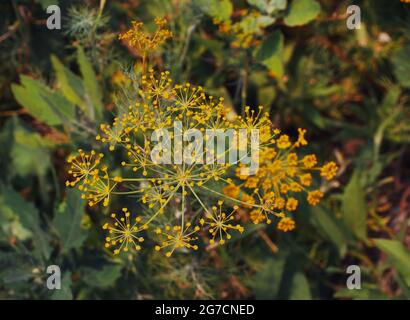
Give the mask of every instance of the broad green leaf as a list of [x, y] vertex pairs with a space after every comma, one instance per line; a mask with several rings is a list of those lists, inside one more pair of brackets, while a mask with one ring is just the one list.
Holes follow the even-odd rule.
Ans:
[[346, 224], [352, 232], [356, 237], [362, 240], [366, 240], [367, 236], [367, 228], [366, 224], [367, 214], [367, 206], [365, 198], [365, 194], [360, 182], [360, 173], [355, 171], [344, 191], [342, 202], [342, 206], [343, 218]]
[[257, 271], [253, 276], [248, 279], [247, 283], [252, 289], [255, 294], [256, 299], [273, 299], [277, 298], [279, 291], [286, 261], [286, 257], [282, 255], [276, 255], [275, 258], [268, 258], [264, 263], [262, 269]]
[[393, 264], [392, 264], [402, 276], [407, 285], [410, 287], [410, 253], [408, 249], [399, 241], [395, 240], [379, 239], [374, 239], [375, 243], [377, 247], [388, 255], [391, 260]]
[[12, 84], [12, 91], [17, 101], [33, 115], [33, 116], [49, 125], [59, 125], [64, 123], [64, 118], [71, 120], [74, 117], [75, 109], [74, 105], [58, 93], [52, 90], [39, 81], [24, 75], [20, 75], [21, 85]]
[[301, 271], [295, 273], [292, 279], [290, 286], [291, 286], [289, 299], [292, 300], [309, 300], [312, 298], [309, 286], [309, 283], [306, 277]]
[[5, 233], [9, 235], [10, 234], [16, 236], [20, 240], [25, 240], [32, 237], [32, 233], [28, 229], [24, 228], [19, 220], [19, 216], [14, 207], [10, 206], [6, 197], [9, 193], [13, 191], [11, 188], [7, 187], [0, 186], [0, 230]]
[[119, 279], [121, 275], [122, 265], [106, 265], [99, 269], [93, 269], [89, 268], [85, 269], [84, 279], [86, 283], [90, 286], [99, 288], [104, 289], [114, 286], [115, 282]]
[[33, 254], [39, 261], [43, 261], [48, 259], [51, 252], [51, 248], [49, 244], [48, 236], [41, 227], [40, 217], [37, 208], [31, 203], [27, 201], [18, 193], [11, 188], [7, 188], [2, 190], [3, 197], [3, 206], [7, 207], [15, 213], [19, 218], [20, 223], [25, 229], [30, 230], [32, 234], [32, 238], [34, 249]]
[[410, 45], [407, 45], [396, 52], [393, 56], [391, 60], [393, 64], [394, 70], [394, 74], [397, 79], [402, 86], [408, 88], [410, 88], [410, 63], [409, 59], [410, 53]]
[[80, 45], [77, 49], [78, 57], [78, 62], [83, 79], [84, 86], [92, 104], [94, 111], [98, 118], [102, 118], [103, 106], [101, 99], [101, 91], [94, 71], [92, 65], [85, 55], [83, 48]]
[[51, 61], [57, 77], [57, 81], [61, 91], [68, 100], [74, 104], [82, 108], [84, 112], [87, 112], [85, 103], [84, 98], [84, 88], [81, 79], [64, 66], [60, 60], [56, 56], [52, 55], [51, 57]]
[[14, 129], [13, 138], [13, 142], [10, 153], [12, 161], [12, 171], [23, 177], [25, 176], [32, 175], [45, 176], [51, 164], [50, 155], [50, 150], [55, 146], [52, 142], [45, 139], [37, 133], [31, 132], [26, 129], [22, 126], [18, 126]]
[[60, 123], [64, 122], [64, 118], [71, 120], [73, 119], [75, 112], [75, 106], [71, 103], [59, 93], [52, 90], [40, 82], [27, 76], [21, 75], [21, 81], [24, 86], [33, 88], [44, 102], [49, 110], [53, 112], [58, 118]]
[[19, 219], [17, 212], [15, 212], [14, 208], [7, 205], [7, 201], [5, 198], [7, 194], [3, 193], [3, 189], [8, 189], [4, 187], [0, 187], [0, 233], [6, 234], [7, 236], [12, 235], [16, 237], [20, 240], [25, 240], [31, 238], [32, 234], [29, 230], [23, 227]]
[[59, 235], [61, 242], [61, 250], [63, 254], [74, 248], [80, 247], [87, 236], [87, 231], [81, 227], [81, 221], [84, 214], [84, 202], [79, 191], [74, 189], [67, 190], [67, 199], [59, 207], [54, 218], [53, 223]]
[[276, 92], [277, 93], [274, 87], [272, 86], [268, 86], [264, 87], [260, 87], [258, 91], [257, 92], [258, 102], [259, 104], [264, 106], [267, 108], [269, 108], [276, 96]]
[[320, 205], [319, 206], [311, 207], [307, 209], [309, 212], [309, 217], [312, 224], [317, 227], [319, 232], [325, 236], [336, 248], [340, 258], [345, 255], [347, 248], [348, 236], [346, 235], [345, 228], [342, 221], [326, 208]]
[[279, 31], [275, 31], [262, 42], [256, 53], [256, 61], [266, 66], [275, 76], [280, 77], [282, 76], [284, 71], [283, 62], [283, 50], [284, 42], [282, 33]]
[[259, 16], [248, 16], [242, 19], [240, 23], [241, 29], [242, 29], [244, 33], [249, 34], [258, 32], [263, 28], [268, 26], [274, 23], [276, 19], [269, 16], [265, 16], [261, 15]]
[[283, 10], [285, 9], [287, 4], [287, 0], [247, 0], [248, 3], [256, 7], [261, 11], [270, 14], [274, 13], [276, 11]]
[[229, 20], [233, 10], [233, 6], [231, 1], [229, 0], [197, 0], [194, 4], [198, 5], [201, 10], [210, 16], [217, 19], [224, 21]]
[[62, 274], [61, 285], [61, 289], [56, 289], [49, 292], [52, 292], [51, 299], [54, 300], [72, 300], [73, 296], [71, 288], [72, 283], [71, 276], [71, 272], [63, 272], [63, 270], [61, 270]]
[[48, 107], [46, 103], [42, 100], [38, 93], [32, 88], [26, 88], [22, 86], [16, 84], [12, 84], [11, 89], [14, 96], [18, 103], [26, 109], [31, 115], [49, 125], [57, 125], [61, 123], [61, 120]]
[[33, 259], [26, 255], [23, 255], [16, 252], [0, 252], [0, 284], [3, 286], [12, 287], [16, 284], [20, 284], [27, 283], [35, 276], [32, 271], [35, 265]]
[[15, 98], [19, 104], [29, 111], [30, 114], [49, 125], [57, 125], [61, 123], [61, 119], [54, 113], [44, 101], [36, 90], [33, 86], [26, 87], [15, 84], [12, 84], [11, 89]]
[[289, 9], [286, 16], [285, 15], [284, 22], [289, 26], [298, 26], [306, 24], [315, 19], [319, 14], [321, 9], [320, 5], [317, 1], [313, 0], [293, 0], [290, 4]]

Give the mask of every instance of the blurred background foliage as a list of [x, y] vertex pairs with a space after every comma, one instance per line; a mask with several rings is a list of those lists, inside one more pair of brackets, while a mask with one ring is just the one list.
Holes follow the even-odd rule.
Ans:
[[[52, 0], [8, 0], [0, 2], [0, 142], [0, 298], [63, 299], [255, 298], [260, 299], [405, 299], [410, 297], [409, 168], [410, 117], [409, 102], [410, 78], [410, 5], [397, 0], [354, 1], [361, 8], [362, 22], [360, 30], [348, 30], [346, 26], [346, 9], [351, 1], [311, 0], [164, 0], [74, 1]], [[301, 207], [296, 215], [297, 229], [291, 233], [280, 233], [272, 226], [249, 224], [243, 234], [223, 246], [192, 254], [179, 253], [168, 259], [151, 250], [114, 256], [103, 248], [102, 220], [109, 211], [100, 207], [87, 208], [76, 191], [65, 189], [67, 155], [81, 147], [86, 150], [102, 148], [94, 143], [99, 122], [111, 120], [116, 109], [122, 107], [129, 95], [127, 75], [140, 68], [132, 51], [117, 39], [119, 33], [128, 28], [133, 20], [143, 21], [151, 29], [155, 17], [166, 17], [174, 35], [155, 57], [155, 64], [170, 71], [175, 81], [186, 81], [205, 86], [210, 93], [221, 96], [240, 113], [245, 105], [263, 105], [279, 128], [294, 136], [298, 127], [307, 128], [311, 149], [322, 159], [334, 159], [341, 168], [336, 180], [322, 187], [326, 193], [326, 200], [318, 207]], [[45, 287], [46, 267], [52, 264], [61, 265], [63, 290], [50, 291]], [[353, 264], [360, 265], [362, 272], [362, 290], [346, 289], [346, 267]], [[47, 30], [46, 7], [58, 3], [63, 17], [61, 30]], [[113, 208], [125, 206], [113, 199]]]

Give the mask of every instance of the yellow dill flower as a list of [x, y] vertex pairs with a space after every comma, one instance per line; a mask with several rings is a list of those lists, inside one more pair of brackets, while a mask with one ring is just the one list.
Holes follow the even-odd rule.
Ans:
[[298, 200], [294, 198], [291, 197], [287, 199], [286, 206], [286, 210], [291, 211], [295, 211], [297, 209], [298, 205]]
[[173, 36], [171, 32], [167, 27], [167, 23], [165, 19], [156, 18], [155, 22], [157, 29], [154, 34], [150, 34], [142, 31], [143, 26], [144, 26], [143, 22], [132, 21], [132, 26], [129, 30], [119, 35], [119, 39], [126, 41], [126, 43], [138, 53], [141, 57], [145, 58], [149, 52], [155, 51], [164, 41]]
[[279, 149], [286, 149], [290, 147], [291, 145], [291, 143], [288, 135], [282, 134], [277, 140], [277, 142], [276, 142]]
[[231, 184], [223, 188], [223, 193], [227, 196], [232, 198], [236, 198], [238, 197], [240, 192], [240, 188], [238, 186]]
[[[227, 109], [222, 98], [206, 95], [203, 88], [189, 83], [173, 84], [169, 72], [156, 73], [153, 69], [141, 76], [140, 86], [134, 101], [108, 124], [102, 124], [96, 139], [107, 146], [110, 151], [120, 149], [124, 158], [119, 161], [124, 171], [111, 176], [106, 166], [100, 166], [101, 156], [92, 151], [90, 156], [81, 151], [79, 158], [71, 157], [69, 173], [74, 180], [66, 182], [68, 186], [75, 186], [80, 181], [84, 182], [77, 185], [90, 206], [100, 203], [108, 207], [112, 195], [119, 196], [133, 196], [143, 204], [148, 215], [144, 227], [164, 216], [179, 212], [180, 221], [178, 225], [157, 229], [157, 234], [164, 239], [156, 246], [156, 250], [164, 250], [166, 256], [171, 256], [177, 248], [199, 249], [195, 243], [199, 226], [191, 227], [197, 221], [209, 228], [212, 243], [224, 243], [231, 238], [231, 230], [243, 231], [243, 226], [231, 224], [236, 206], [229, 214], [222, 211], [222, 200], [211, 211], [206, 204], [210, 197], [225, 200], [249, 210], [250, 220], [254, 223], [265, 222], [269, 224], [272, 218], [285, 219], [285, 211], [296, 211], [299, 205], [297, 194], [307, 195], [307, 202], [315, 206], [324, 195], [319, 191], [311, 189], [314, 172], [330, 179], [337, 169], [332, 163], [317, 168], [316, 155], [298, 156], [298, 148], [307, 145], [305, 137], [306, 130], [300, 128], [298, 139], [293, 143], [289, 136], [281, 133], [279, 129], [273, 127], [268, 115], [260, 106], [256, 111], [246, 107], [243, 116], [227, 118]], [[258, 150], [259, 170], [252, 175], [246, 175], [246, 165], [242, 163], [228, 163], [224, 162], [232, 147], [225, 147], [220, 154], [206, 145], [206, 135], [202, 149], [189, 149], [190, 143], [183, 135], [191, 129], [195, 129], [201, 134], [209, 131], [214, 134], [217, 130], [242, 129], [247, 133], [258, 130], [260, 141]], [[155, 139], [154, 134], [162, 131], [171, 132], [166, 138], [166, 145], [162, 151], [156, 150], [161, 139]], [[237, 151], [248, 153], [248, 147], [240, 143], [240, 133], [235, 133], [232, 137], [233, 142], [240, 145]], [[290, 231], [292, 227], [288, 220], [284, 220], [281, 225], [289, 225], [285, 229]], [[123, 39], [137, 37], [135, 30]], [[204, 163], [208, 156], [215, 160], [210, 163]], [[124, 220], [131, 215], [126, 210]]]
[[112, 184], [110, 180], [111, 180], [108, 174], [108, 170], [105, 166], [99, 171], [104, 174], [102, 176], [98, 175], [94, 175], [87, 185], [82, 189], [83, 193], [82, 197], [87, 200], [89, 206], [93, 206], [98, 203], [102, 201], [104, 207], [108, 206], [110, 200], [110, 196], [117, 183], [116, 182]]
[[176, 249], [185, 248], [196, 250], [198, 249], [198, 245], [194, 244], [191, 244], [191, 242], [195, 241], [199, 238], [193, 235], [200, 230], [200, 226], [195, 226], [191, 231], [191, 223], [188, 223], [184, 226], [167, 226], [163, 229], [157, 228], [155, 232], [160, 236], [164, 237], [164, 241], [162, 241], [159, 245], [155, 246], [155, 250], [158, 251], [165, 249], [167, 250], [165, 254], [166, 257], [170, 257]]
[[296, 153], [293, 152], [288, 154], [287, 159], [289, 166], [297, 166], [298, 162], [298, 157]]
[[304, 174], [300, 175], [300, 183], [304, 186], [310, 186], [312, 182], [312, 175], [309, 173]]
[[327, 180], [331, 180], [337, 173], [338, 168], [335, 162], [331, 161], [333, 162], [329, 162], [323, 166], [320, 170], [320, 175], [326, 179]]
[[317, 160], [316, 156], [312, 154], [313, 155], [308, 155], [303, 158], [302, 161], [303, 164], [305, 168], [313, 168], [317, 164]]
[[68, 173], [75, 179], [71, 181], [67, 180], [65, 185], [73, 187], [81, 181], [85, 184], [89, 183], [89, 179], [94, 176], [98, 174], [99, 171], [97, 167], [100, 163], [101, 158], [103, 158], [103, 154], [99, 153], [98, 155], [93, 149], [89, 154], [84, 153], [83, 149], [78, 149], [79, 156], [72, 156], [67, 159], [67, 162], [71, 165]]
[[249, 216], [251, 220], [254, 224], [258, 224], [263, 221], [266, 220], [266, 217], [261, 210], [257, 209], [253, 209], [255, 210], [250, 211]]
[[123, 215], [124, 216], [118, 217], [116, 213], [112, 213], [111, 217], [114, 221], [114, 223], [106, 223], [103, 225], [103, 229], [108, 231], [108, 235], [105, 239], [105, 248], [113, 248], [114, 254], [119, 254], [122, 250], [125, 252], [129, 251], [129, 248], [132, 248], [138, 251], [142, 249], [140, 245], [144, 240], [143, 236], [138, 236], [142, 231], [147, 229], [149, 225], [141, 224], [142, 218], [138, 217], [131, 219], [131, 214], [126, 207], [122, 209]]
[[97, 141], [102, 140], [100, 142], [109, 143], [109, 150], [114, 152], [116, 144], [123, 143], [129, 143], [130, 141], [128, 135], [132, 128], [126, 126], [126, 122], [127, 120], [125, 116], [123, 116], [122, 119], [114, 118], [113, 126], [101, 123], [100, 128], [103, 134], [95, 136]]
[[147, 204], [151, 209], [155, 207], [161, 207], [166, 204], [166, 203], [170, 196], [172, 196], [172, 193], [170, 189], [156, 183], [151, 182], [145, 187], [140, 190], [142, 194], [141, 199], [142, 203]]
[[308, 203], [312, 205], [316, 205], [319, 204], [320, 201], [323, 196], [323, 194], [322, 192], [318, 190], [314, 190], [314, 191], [309, 192], [307, 198]]
[[[274, 140], [271, 145], [266, 145], [260, 150], [259, 165], [259, 169], [254, 176], [240, 175], [240, 166], [236, 170], [236, 175], [242, 182], [236, 186], [245, 190], [240, 193], [242, 198], [247, 189], [257, 195], [256, 201], [248, 201], [248, 199], [241, 199], [243, 207], [256, 210], [251, 211], [255, 221], [262, 220], [257, 218], [258, 214], [264, 215], [267, 223], [271, 223], [270, 215], [277, 216], [284, 211], [292, 212], [297, 210], [299, 202], [294, 195], [298, 193], [305, 193], [308, 203], [316, 206], [324, 195], [318, 190], [313, 191], [308, 188], [312, 185], [313, 175], [315, 172], [319, 173], [323, 176], [331, 179], [334, 175], [337, 168], [334, 164], [330, 163], [322, 167], [317, 167], [317, 159], [315, 155], [311, 154], [299, 159], [296, 149], [307, 145], [307, 141], [305, 138], [306, 130], [298, 128], [299, 135], [297, 141], [292, 143], [288, 135], [281, 134], [278, 139]], [[280, 134], [280, 130], [274, 129], [273, 134]]]
[[284, 217], [278, 222], [277, 229], [282, 231], [285, 232], [291, 231], [295, 229], [295, 222], [292, 218], [286, 217]]
[[245, 187], [253, 189], [257, 188], [259, 184], [259, 180], [261, 180], [256, 176], [252, 176], [248, 178], [247, 178], [244, 184]]
[[273, 133], [272, 130], [272, 124], [269, 118], [269, 114], [267, 112], [263, 112], [263, 107], [261, 106], [258, 107], [257, 111], [256, 111], [248, 106], [246, 106], [244, 112], [244, 117], [240, 116], [237, 117], [237, 122], [233, 122], [231, 125], [235, 128], [241, 128], [245, 129], [249, 132], [256, 129], [259, 130], [259, 136], [261, 146], [265, 145], [271, 141]]
[[225, 239], [231, 239], [230, 230], [238, 230], [241, 234], [244, 230], [244, 228], [238, 224], [237, 225], [233, 225], [229, 222], [235, 219], [233, 215], [238, 208], [238, 206], [234, 206], [233, 210], [228, 214], [222, 211], [223, 201], [218, 201], [218, 206], [212, 206], [212, 212], [208, 211], [206, 216], [207, 220], [203, 219], [203, 217], [200, 221], [200, 225], [209, 225], [209, 232], [212, 236], [212, 239], [210, 239], [210, 244], [218, 243], [222, 245], [225, 243]]
[[242, 205], [246, 208], [253, 208], [256, 202], [254, 197], [245, 193], [244, 192], [241, 196], [241, 201]]
[[296, 147], [304, 146], [308, 144], [308, 143], [305, 138], [306, 130], [307, 129], [298, 128], [298, 133], [299, 133], [297, 142], [295, 144]]
[[151, 68], [148, 75], [144, 75], [141, 80], [142, 90], [143, 95], [146, 95], [148, 99], [154, 98], [154, 101], [158, 101], [158, 99], [162, 98], [167, 99], [171, 97], [172, 93], [172, 86], [171, 88], [172, 81], [169, 71], [165, 71], [160, 73], [159, 77], [156, 77], [154, 70]]

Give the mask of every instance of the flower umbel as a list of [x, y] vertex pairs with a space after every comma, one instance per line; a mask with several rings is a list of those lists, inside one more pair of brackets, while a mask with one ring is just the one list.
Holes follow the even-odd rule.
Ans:
[[195, 226], [191, 231], [191, 223], [188, 223], [184, 226], [167, 226], [163, 229], [157, 228], [155, 232], [165, 239], [158, 245], [155, 247], [155, 251], [166, 250], [165, 256], [169, 257], [173, 254], [176, 249], [181, 248], [186, 248], [196, 250], [198, 249], [198, 245], [190, 243], [198, 239], [199, 238], [193, 235], [200, 230], [200, 226]]
[[112, 213], [111, 217], [114, 221], [114, 223], [106, 223], [103, 225], [103, 229], [108, 231], [108, 235], [105, 239], [105, 248], [113, 248], [114, 254], [118, 254], [123, 250], [124, 252], [128, 252], [130, 248], [138, 251], [142, 249], [140, 245], [144, 240], [144, 238], [140, 235], [142, 231], [147, 229], [148, 225], [141, 223], [142, 219], [139, 217], [131, 218], [131, 214], [127, 208], [122, 208], [122, 215], [119, 217], [116, 213]]
[[142, 30], [144, 23], [135, 21], [132, 22], [132, 28], [125, 32], [119, 35], [119, 39], [126, 41], [129, 46], [135, 50], [141, 57], [145, 58], [150, 51], [154, 51], [166, 40], [172, 36], [171, 31], [167, 27], [167, 23], [165, 19], [157, 18], [155, 22], [157, 29], [153, 35], [146, 33]]
[[[300, 149], [308, 146], [305, 129], [299, 127], [297, 140], [273, 127], [269, 114], [261, 106], [254, 109], [246, 105], [243, 115], [231, 115], [235, 112], [226, 106], [223, 99], [205, 94], [204, 88], [187, 83], [174, 84], [168, 71], [157, 72], [153, 69], [144, 69], [137, 84], [136, 97], [109, 123], [102, 123], [96, 140], [105, 145], [110, 152], [115, 152], [115, 159], [122, 157], [117, 168], [109, 168], [101, 163], [104, 154], [92, 151], [89, 155], [79, 149], [79, 156], [67, 159], [70, 165], [68, 172], [72, 177], [65, 185], [79, 188], [90, 207], [100, 203], [108, 207], [112, 197], [130, 196], [142, 203], [145, 218], [132, 218], [128, 209], [123, 209], [123, 216], [112, 215], [113, 224], [105, 224], [103, 228], [109, 231], [106, 241], [106, 248], [114, 248], [114, 254], [132, 248], [140, 250], [141, 232], [152, 223], [165, 227], [156, 229], [157, 236], [164, 239], [154, 248], [169, 257], [178, 249], [198, 249], [198, 245], [194, 244], [202, 227], [210, 233], [210, 244], [224, 244], [235, 231], [243, 232], [244, 227], [234, 223], [236, 211], [241, 207], [241, 217], [248, 218], [255, 224], [263, 222], [269, 223], [278, 218], [277, 229], [286, 232], [295, 229], [295, 221], [286, 215], [297, 213], [300, 202], [305, 200], [311, 205], [317, 205], [324, 196], [319, 187], [315, 185], [315, 175], [329, 181], [336, 175], [338, 168], [333, 161], [319, 167], [317, 158], [315, 154], [301, 155]], [[225, 146], [219, 154], [205, 143], [203, 149], [189, 149], [190, 141], [182, 138], [191, 128], [199, 132], [230, 130], [235, 132], [231, 140], [237, 151], [245, 158], [253, 159], [254, 154], [248, 151], [248, 146], [237, 132], [258, 132], [258, 170], [251, 173], [246, 165], [239, 160], [232, 162], [218, 161], [229, 156], [232, 148]], [[142, 22], [134, 22], [132, 28], [119, 36], [144, 59], [171, 36], [164, 19], [156, 19], [157, 29], [153, 35], [142, 32]], [[157, 140], [152, 136], [160, 130], [171, 132], [166, 150], [173, 161], [162, 161], [164, 154], [155, 149]], [[209, 208], [210, 197], [218, 200], [218, 205]], [[223, 205], [232, 206], [234, 210], [224, 211]], [[204, 162], [211, 155], [213, 162]]]
[[231, 235], [228, 231], [238, 230], [241, 234], [244, 230], [244, 228], [238, 224], [234, 226], [231, 222], [234, 218], [233, 213], [239, 208], [236, 205], [233, 210], [228, 214], [222, 211], [223, 201], [218, 201], [218, 206], [212, 206], [212, 212], [207, 212], [206, 216], [206, 220], [202, 218], [200, 221], [201, 225], [209, 225], [209, 233], [213, 236], [210, 240], [210, 244], [218, 243], [222, 245], [225, 243], [225, 239], [231, 239]]

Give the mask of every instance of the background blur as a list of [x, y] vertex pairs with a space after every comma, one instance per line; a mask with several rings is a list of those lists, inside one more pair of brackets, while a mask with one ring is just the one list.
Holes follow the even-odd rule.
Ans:
[[[61, 299], [158, 299], [162, 298], [305, 299], [410, 299], [410, 230], [409, 226], [410, 196], [410, 116], [409, 101], [410, 79], [410, 5], [399, 0], [355, 1], [361, 10], [361, 29], [349, 30], [346, 26], [346, 9], [352, 1], [308, 0], [180, 0], [119, 1], [1, 0], [0, 8], [0, 298]], [[102, 222], [108, 211], [100, 206], [87, 208], [76, 192], [65, 188], [67, 156], [79, 148], [86, 150], [102, 148], [94, 141], [99, 122], [112, 120], [116, 105], [121, 104], [129, 70], [138, 70], [134, 53], [118, 40], [118, 34], [128, 28], [133, 20], [144, 21], [149, 30], [155, 17], [166, 17], [174, 36], [155, 57], [156, 64], [171, 71], [174, 81], [188, 81], [205, 87], [210, 94], [221, 96], [239, 112], [244, 105], [265, 106], [277, 126], [294, 138], [298, 127], [308, 128], [309, 149], [316, 153], [320, 161], [333, 160], [340, 166], [340, 174], [326, 188], [325, 198], [319, 207], [300, 207], [296, 216], [297, 229], [290, 233], [281, 233], [272, 226], [253, 225], [239, 238], [215, 249], [188, 254], [178, 253], [168, 260], [153, 250], [117, 257], [103, 249]], [[62, 290], [50, 291], [45, 286], [47, 265], [58, 264], [62, 271]], [[353, 264], [361, 266], [362, 290], [346, 289], [346, 268]], [[62, 15], [61, 30], [47, 30], [47, 6], [58, 3]], [[79, 107], [93, 111], [85, 120], [78, 112]]]

